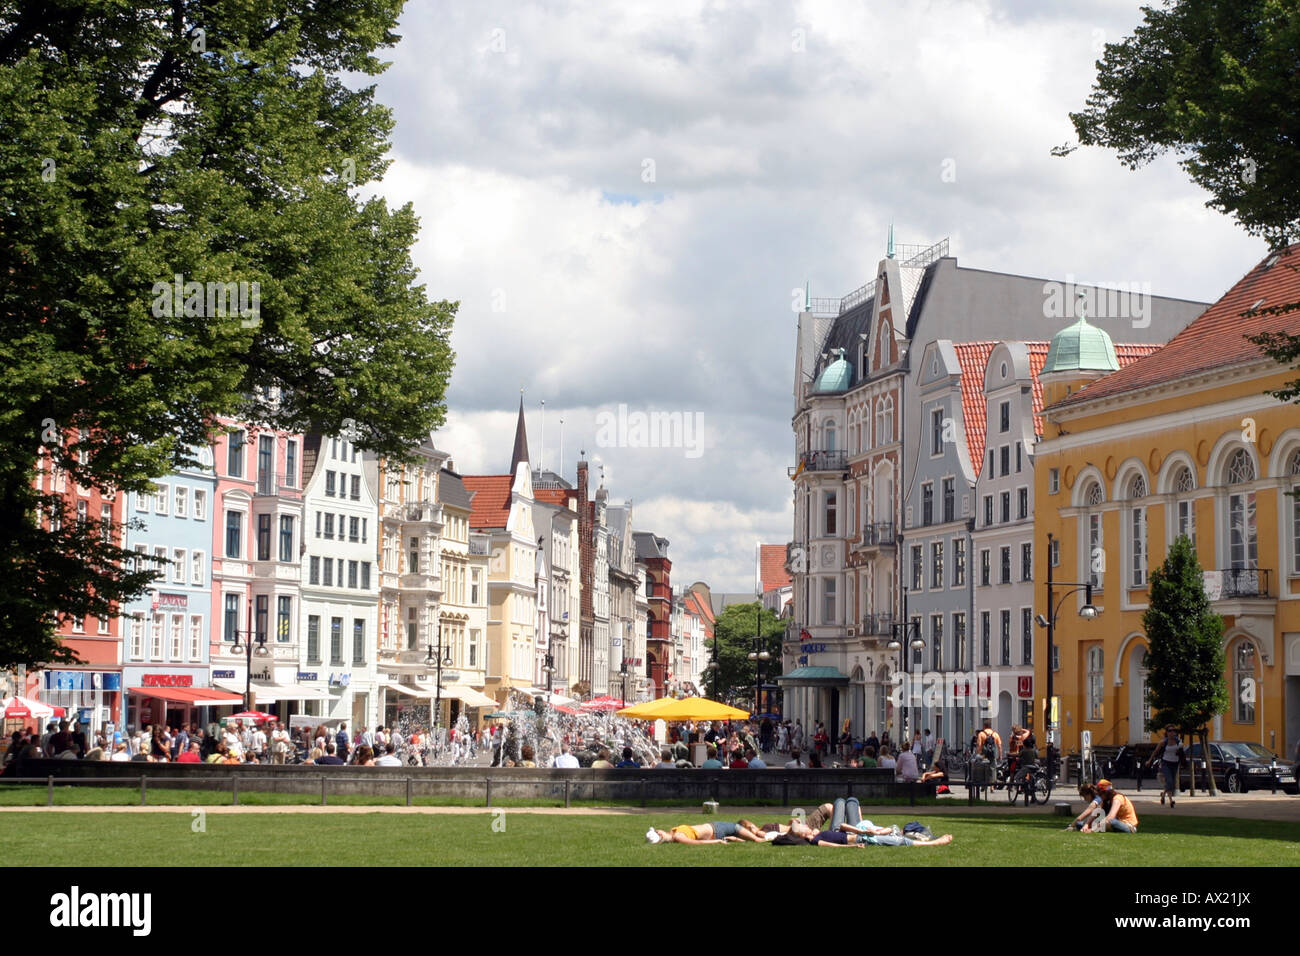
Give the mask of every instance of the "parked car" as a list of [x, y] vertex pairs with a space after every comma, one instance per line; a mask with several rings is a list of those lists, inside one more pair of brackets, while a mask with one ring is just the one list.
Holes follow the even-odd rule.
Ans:
[[[1281, 759], [1259, 743], [1239, 741], [1209, 741], [1212, 769], [1217, 787], [1224, 792], [1239, 793], [1260, 789], [1272, 789], [1274, 766], [1277, 774], [1277, 787], [1289, 794], [1300, 793], [1295, 763]], [[1197, 762], [1197, 787], [1207, 786], [1204, 776], [1201, 744], [1197, 741], [1190, 749], [1191, 758]], [[1186, 789], [1189, 783], [1189, 774], [1186, 767], [1180, 773], [1180, 789]]]

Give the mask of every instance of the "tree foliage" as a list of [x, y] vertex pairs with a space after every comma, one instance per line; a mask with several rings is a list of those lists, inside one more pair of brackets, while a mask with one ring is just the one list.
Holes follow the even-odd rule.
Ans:
[[1085, 110], [1069, 115], [1082, 144], [1111, 147], [1128, 168], [1137, 168], [1172, 150], [1192, 179], [1210, 193], [1208, 205], [1234, 217], [1250, 234], [1264, 236], [1274, 247], [1291, 241], [1300, 225], [1300, 152], [1293, 134], [1300, 115], [1300, 84], [1296, 83], [1297, 52], [1300, 48], [1300, 7], [1288, 0], [1166, 0], [1162, 9], [1143, 7], [1144, 21], [1129, 38], [1106, 46]]
[[[164, 3], [53, 2], [0, 4], [0, 352], [0, 655], [0, 664], [60, 659], [53, 628], [90, 596], [111, 606], [139, 592], [143, 582], [120, 570], [121, 558], [94, 526], [66, 522], [56, 535], [36, 515], [53, 507], [32, 489], [36, 462], [51, 462], [84, 487], [141, 491], [210, 441], [218, 415], [297, 431], [340, 432], [349, 421], [360, 446], [400, 458], [444, 421], [444, 395], [453, 360], [448, 340], [456, 305], [429, 300], [409, 256], [418, 223], [409, 206], [394, 210], [369, 193], [386, 168], [392, 116], [374, 100], [374, 86], [350, 87], [346, 79], [381, 73], [376, 51], [393, 45], [401, 0], [358, 0], [320, 4], [179, 1]], [[261, 294], [255, 314], [214, 309], [211, 297], [179, 309], [159, 307], [157, 284], [183, 282], [246, 283]]]
[[1212, 612], [1203, 585], [1203, 575], [1190, 540], [1181, 535], [1171, 548], [1162, 567], [1152, 571], [1149, 587], [1149, 605], [1142, 618], [1149, 644], [1148, 679], [1152, 716], [1145, 729], [1152, 732], [1172, 723], [1186, 734], [1203, 729], [1215, 715], [1224, 712], [1229, 702], [1224, 676], [1225, 664], [1222, 618]]
[[707, 642], [710, 661], [714, 659], [714, 644], [719, 670], [706, 672], [705, 683], [709, 697], [716, 700], [736, 700], [747, 709], [752, 709], [755, 701], [754, 692], [756, 677], [756, 664], [748, 659], [748, 654], [755, 651], [755, 641], [761, 621], [761, 649], [772, 655], [763, 668], [764, 684], [782, 673], [781, 646], [784, 623], [772, 611], [765, 609], [757, 601], [749, 604], [736, 604], [725, 607], [715, 622], [713, 641]]

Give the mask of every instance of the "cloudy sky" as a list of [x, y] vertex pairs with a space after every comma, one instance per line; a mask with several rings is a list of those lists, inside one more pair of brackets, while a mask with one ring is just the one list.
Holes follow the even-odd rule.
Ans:
[[[872, 278], [892, 220], [899, 243], [928, 244], [948, 236], [959, 265], [1051, 278], [1150, 284], [1153, 293], [1213, 301], [1265, 248], [1212, 210], [1171, 159], [1132, 173], [1102, 149], [1053, 158], [1050, 148], [1074, 140], [1067, 113], [1083, 106], [1103, 43], [1121, 40], [1141, 21], [1136, 0], [1047, 4], [1032, 0], [876, 3], [494, 2], [467, 4], [410, 2], [378, 98], [395, 110], [394, 160], [381, 191], [394, 203], [412, 202], [423, 222], [415, 257], [432, 297], [460, 300], [447, 426], [436, 436], [463, 473], [505, 473], [522, 386], [533, 456], [572, 479], [579, 450], [603, 465], [612, 499], [633, 498], [635, 526], [670, 538], [675, 584], [703, 579], [721, 591], [752, 589], [755, 541], [785, 542], [791, 534], [793, 288], [810, 283], [813, 296], [840, 296]], [[633, 427], [638, 413], [677, 412], [691, 427], [673, 448], [635, 448], [637, 431], [598, 427], [617, 417], [622, 404]]]

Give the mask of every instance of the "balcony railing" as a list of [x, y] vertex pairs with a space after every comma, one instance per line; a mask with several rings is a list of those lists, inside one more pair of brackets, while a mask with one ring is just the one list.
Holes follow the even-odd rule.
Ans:
[[863, 635], [868, 636], [888, 636], [892, 634], [893, 624], [893, 613], [866, 614], [863, 619]]
[[801, 460], [802, 469], [808, 471], [848, 470], [847, 452], [843, 450], [814, 450], [805, 454]]
[[426, 522], [441, 523], [441, 509], [439, 504], [428, 502], [407, 503], [406, 510], [406, 522]]
[[[1220, 569], [1206, 574], [1212, 574], [1221, 581], [1221, 590], [1219, 595], [1221, 599], [1247, 597], [1269, 597], [1269, 570], [1258, 568], [1233, 568], [1229, 569]], [[1214, 579], [1210, 579], [1207, 590], [1213, 595]]]
[[487, 536], [483, 535], [476, 535], [470, 534], [468, 544], [468, 553], [472, 555], [488, 555], [490, 542]]
[[863, 530], [863, 545], [876, 547], [886, 546], [893, 547], [896, 543], [894, 525], [892, 521], [865, 523]]

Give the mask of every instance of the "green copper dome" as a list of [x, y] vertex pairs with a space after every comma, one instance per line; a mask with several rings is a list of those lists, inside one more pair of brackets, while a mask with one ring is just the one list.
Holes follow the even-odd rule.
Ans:
[[837, 349], [839, 358], [824, 369], [817, 379], [814, 386], [814, 393], [829, 393], [846, 391], [851, 383], [853, 369], [850, 363], [844, 359], [844, 349]]
[[1102, 329], [1087, 323], [1085, 316], [1081, 315], [1077, 322], [1057, 333], [1052, 339], [1042, 372], [1047, 373], [1085, 370], [1090, 371], [1115, 371], [1119, 368], [1113, 343], [1109, 335]]

